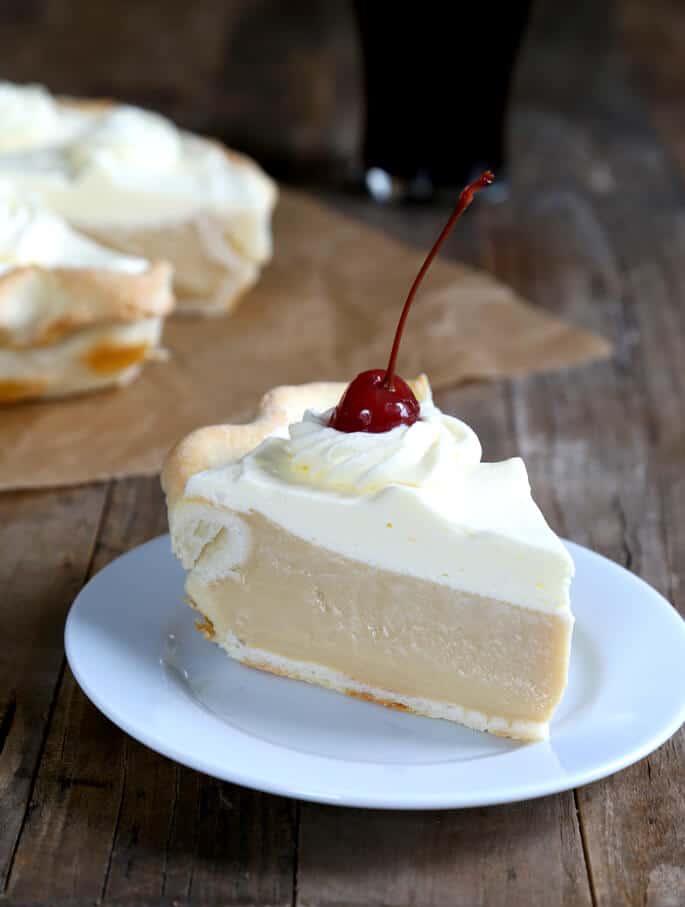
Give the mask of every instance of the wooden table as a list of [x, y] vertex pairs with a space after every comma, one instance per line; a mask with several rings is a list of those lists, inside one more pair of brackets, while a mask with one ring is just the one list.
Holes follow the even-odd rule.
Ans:
[[[666, 907], [685, 904], [685, 734], [682, 730], [656, 753], [614, 777], [568, 793], [508, 806], [447, 812], [397, 813], [328, 808], [261, 794], [217, 781], [176, 765], [127, 738], [85, 699], [65, 666], [61, 636], [67, 609], [82, 584], [114, 557], [166, 529], [158, 481], [131, 479], [107, 484], [0, 496], [0, 892], [0, 905], [124, 904], [395, 905], [644, 905]], [[560, 532], [615, 559], [643, 577], [683, 610], [685, 567], [685, 189], [676, 163], [685, 161], [681, 91], [685, 17], [676, 0], [624, 0], [614, 12], [586, 0], [565, 23], [544, 3], [535, 18], [518, 81], [513, 122], [512, 198], [499, 206], [478, 205], [447, 251], [491, 270], [540, 305], [612, 338], [616, 353], [613, 361], [578, 370], [458, 389], [440, 395], [439, 403], [475, 426], [491, 459], [522, 453], [528, 464], [540, 505]], [[377, 208], [362, 199], [327, 194], [326, 198], [353, 214], [425, 248], [444, 218], [445, 210]]]

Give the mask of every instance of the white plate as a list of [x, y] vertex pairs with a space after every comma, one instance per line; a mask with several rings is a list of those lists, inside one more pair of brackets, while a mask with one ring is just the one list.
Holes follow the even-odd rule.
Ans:
[[569, 686], [553, 722], [551, 743], [519, 744], [444, 722], [404, 714], [295, 681], [264, 674], [234, 662], [194, 630], [194, 614], [183, 602], [183, 575], [165, 535], [115, 560], [87, 584], [73, 604], [66, 626], [66, 652], [72, 670], [83, 691], [105, 715], [140, 742], [181, 763], [231, 782], [283, 795], [336, 804], [388, 808], [437, 808], [479, 806], [514, 801], [569, 789], [610, 774], [642, 758], [666, 741], [685, 720], [685, 623], [657, 592], [621, 567], [577, 545], [569, 545], [578, 569], [572, 592], [576, 618]]

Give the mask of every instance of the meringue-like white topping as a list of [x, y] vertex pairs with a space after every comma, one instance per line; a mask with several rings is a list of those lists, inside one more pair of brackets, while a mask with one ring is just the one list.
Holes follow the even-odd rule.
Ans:
[[59, 117], [56, 103], [46, 90], [36, 85], [18, 86], [6, 81], [0, 81], [0, 152], [15, 151], [34, 146], [38, 142], [51, 141], [58, 129]]
[[[203, 500], [211, 505], [212, 519], [223, 509], [240, 512], [255, 511], [304, 540], [377, 567], [541, 611], [569, 614], [569, 588], [573, 570], [572, 560], [532, 499], [525, 466], [518, 457], [501, 463], [480, 463], [480, 442], [464, 423], [444, 415], [428, 400], [422, 403], [419, 423], [380, 434], [356, 433], [345, 435], [327, 427], [325, 415], [308, 414], [302, 422], [290, 427], [288, 437], [270, 437], [237, 463], [200, 472], [190, 478], [185, 489], [188, 511], [199, 510], [192, 520], [202, 526], [209, 517]], [[220, 572], [230, 576], [250, 542], [237, 539], [225, 548], [227, 559]], [[235, 520], [226, 515], [225, 528], [230, 535], [238, 532]]]
[[167, 120], [159, 115], [130, 106], [122, 106], [110, 110], [95, 119], [85, 129], [79, 140], [69, 148], [70, 157], [78, 166], [100, 168], [113, 171], [126, 167], [154, 172], [169, 171], [177, 165], [181, 152], [181, 139], [179, 131]]
[[132, 274], [141, 273], [148, 267], [148, 262], [141, 258], [125, 256], [103, 247], [73, 230], [59, 217], [32, 200], [22, 198], [8, 185], [0, 182], [0, 274], [18, 267], [33, 265], [48, 267], [79, 268], [104, 268]]
[[[199, 214], [210, 212], [239, 219], [239, 227], [233, 239], [248, 256], [259, 262], [270, 255], [270, 233], [268, 217], [275, 201], [275, 186], [258, 167], [228, 154], [219, 144], [177, 129], [174, 124], [159, 115], [126, 105], [81, 107], [58, 102], [41, 88], [8, 85], [6, 105], [12, 114], [5, 117], [0, 93], [0, 177], [9, 178], [19, 190], [37, 195], [44, 204], [78, 227], [151, 227], [170, 222], [181, 223]], [[21, 104], [26, 103], [26, 117]]]
[[331, 411], [319, 415], [307, 410], [302, 421], [289, 426], [289, 440], [286, 444], [278, 440], [266, 441], [254, 455], [261, 465], [285, 481], [291, 481], [348, 494], [369, 494], [391, 485], [417, 487], [454, 481], [458, 473], [480, 461], [482, 451], [478, 438], [469, 426], [457, 419], [443, 415], [429, 399], [422, 404], [420, 420], [410, 426], [401, 425], [387, 432], [376, 434], [362, 432], [344, 433], [329, 427]]

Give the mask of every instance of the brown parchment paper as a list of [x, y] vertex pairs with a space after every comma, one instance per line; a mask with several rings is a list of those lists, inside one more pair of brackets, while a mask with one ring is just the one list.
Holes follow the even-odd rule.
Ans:
[[[0, 407], [0, 489], [65, 485], [158, 471], [166, 453], [177, 440], [196, 427], [217, 422], [249, 420], [261, 395], [273, 385], [321, 379], [349, 379], [362, 370], [385, 365], [399, 312], [409, 286], [425, 255], [292, 191], [283, 191], [275, 217], [275, 258], [233, 316], [210, 320], [172, 319], [165, 328], [164, 343], [170, 354], [168, 362], [148, 364], [140, 378], [126, 388], [59, 401]], [[608, 343], [592, 334], [570, 326], [519, 299], [511, 289], [484, 273], [438, 259], [433, 266], [407, 324], [400, 359], [400, 373], [411, 376], [425, 370], [435, 388], [466, 380], [504, 376], [581, 363], [608, 354]]]

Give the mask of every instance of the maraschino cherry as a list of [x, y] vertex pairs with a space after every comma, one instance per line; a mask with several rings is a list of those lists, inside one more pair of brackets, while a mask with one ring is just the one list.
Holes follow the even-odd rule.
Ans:
[[408, 384], [399, 376], [395, 374], [396, 361], [406, 320], [418, 288], [430, 265], [460, 216], [468, 208], [477, 192], [491, 184], [494, 179], [493, 172], [487, 171], [462, 191], [452, 214], [427, 256], [410, 289], [398, 323], [390, 356], [386, 369], [375, 369], [362, 372], [347, 387], [329, 422], [330, 427], [345, 433], [358, 432], [381, 433], [402, 425], [410, 426], [419, 419], [420, 405]]

